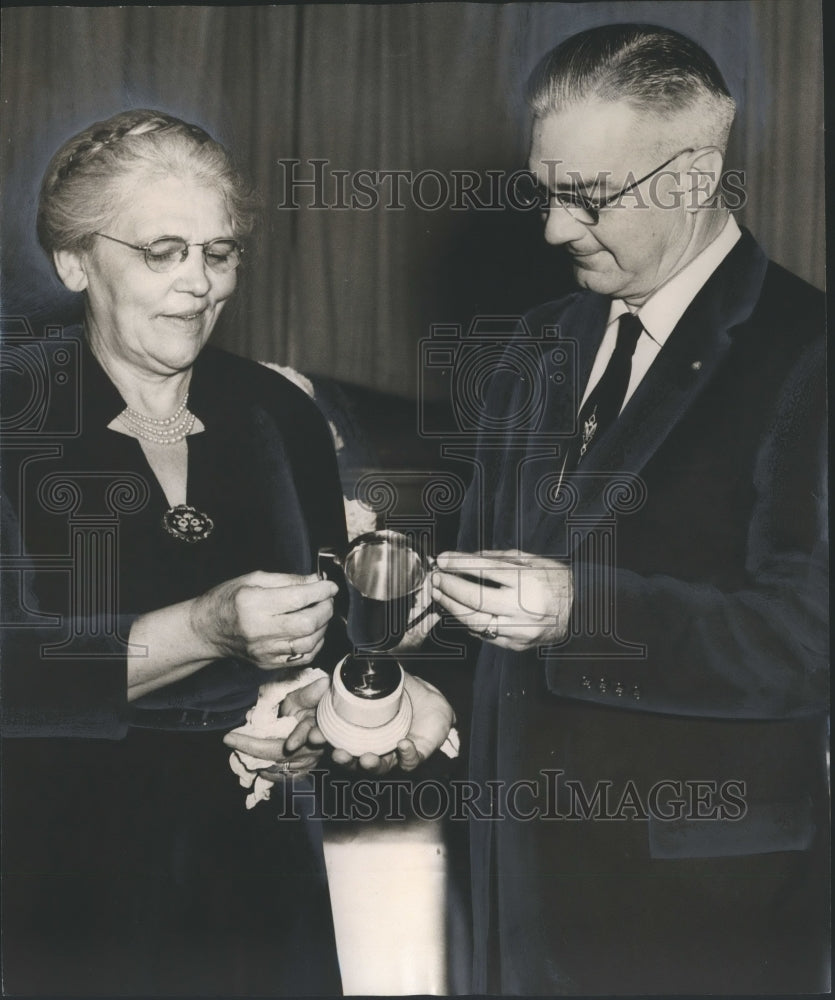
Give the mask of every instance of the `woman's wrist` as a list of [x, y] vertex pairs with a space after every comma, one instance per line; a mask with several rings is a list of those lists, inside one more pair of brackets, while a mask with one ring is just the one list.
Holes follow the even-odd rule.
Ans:
[[196, 672], [208, 663], [226, 654], [214, 642], [210, 630], [203, 628], [201, 624], [206, 615], [197, 614], [195, 605], [201, 600], [197, 598], [147, 613], [136, 619], [131, 629], [129, 641], [131, 650], [127, 660], [128, 700], [134, 699]]
[[235, 655], [230, 630], [223, 627], [224, 619], [222, 601], [218, 601], [216, 592], [219, 588], [213, 589], [185, 603], [188, 607], [188, 627], [194, 647], [208, 653], [212, 659]]

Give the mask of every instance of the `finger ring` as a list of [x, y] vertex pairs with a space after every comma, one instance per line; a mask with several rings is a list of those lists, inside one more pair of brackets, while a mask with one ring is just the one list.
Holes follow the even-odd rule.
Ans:
[[305, 653], [295, 653], [294, 647], [292, 643], [290, 643], [290, 652], [287, 658], [287, 663], [293, 663], [298, 661], [304, 658]]
[[286, 761], [282, 763], [281, 768], [283, 774], [287, 776], [290, 772], [290, 762]]
[[492, 614], [490, 620], [486, 628], [481, 631], [481, 636], [486, 639], [494, 639], [498, 637], [497, 624], [497, 616]]

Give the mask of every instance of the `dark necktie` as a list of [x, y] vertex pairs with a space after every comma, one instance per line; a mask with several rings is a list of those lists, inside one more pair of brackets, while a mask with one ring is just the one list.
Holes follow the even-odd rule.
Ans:
[[566, 472], [573, 471], [594, 444], [617, 418], [623, 405], [631, 374], [632, 359], [637, 342], [643, 329], [640, 319], [630, 311], [620, 317], [615, 349], [603, 374], [581, 408], [578, 419], [578, 434], [568, 451], [565, 467]]

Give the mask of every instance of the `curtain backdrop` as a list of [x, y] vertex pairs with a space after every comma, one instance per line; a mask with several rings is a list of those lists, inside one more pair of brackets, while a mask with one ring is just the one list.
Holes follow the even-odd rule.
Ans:
[[[199, 123], [234, 149], [264, 200], [260, 233], [251, 250], [234, 305], [222, 318], [216, 339], [239, 353], [407, 396], [417, 392], [419, 344], [434, 324], [467, 323], [475, 314], [519, 312], [564, 290], [570, 282], [560, 255], [544, 245], [537, 219], [519, 212], [455, 207], [454, 172], [478, 172], [480, 201], [489, 201], [486, 172], [524, 167], [528, 127], [520, 89], [536, 59], [565, 36], [592, 25], [619, 20], [646, 20], [680, 29], [704, 44], [717, 60], [740, 106], [728, 164], [747, 170], [747, 203], [739, 214], [777, 260], [820, 287], [824, 276], [822, 52], [819, 4], [810, 0], [718, 2], [636, 2], [493, 4], [300, 5], [248, 7], [7, 8], [2, 15], [2, 314], [23, 315], [36, 324], [67, 317], [73, 307], [35, 243], [34, 214], [40, 176], [52, 151], [70, 134], [127, 106], [158, 107]], [[389, 179], [360, 199], [366, 208], [336, 207], [338, 182], [350, 185], [365, 171], [424, 171], [420, 189]], [[313, 178], [312, 160], [320, 160], [320, 188], [288, 188], [288, 160], [297, 160], [296, 179]]]

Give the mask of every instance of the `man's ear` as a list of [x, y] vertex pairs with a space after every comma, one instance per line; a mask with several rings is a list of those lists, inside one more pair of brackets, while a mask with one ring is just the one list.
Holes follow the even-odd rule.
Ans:
[[698, 151], [688, 171], [688, 188], [685, 203], [687, 211], [694, 212], [711, 205], [719, 192], [724, 161], [722, 152], [718, 147], [712, 146]]
[[77, 251], [67, 250], [60, 250], [53, 253], [53, 260], [58, 275], [65, 286], [71, 291], [80, 292], [87, 288], [88, 280], [83, 255]]

